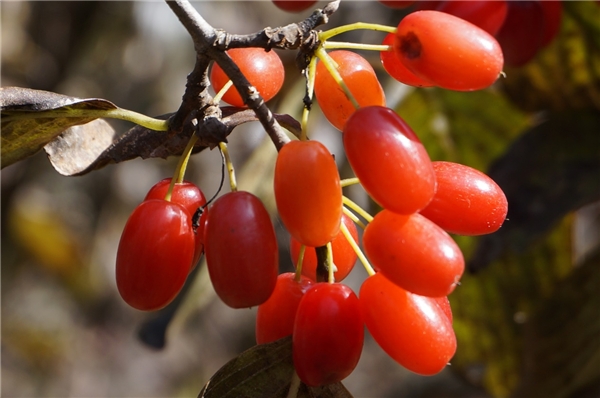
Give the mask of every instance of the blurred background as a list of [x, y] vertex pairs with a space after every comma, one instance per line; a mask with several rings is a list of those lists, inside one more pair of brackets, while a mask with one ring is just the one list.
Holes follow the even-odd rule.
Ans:
[[[407, 87], [386, 75], [375, 52], [361, 52], [375, 67], [391, 107], [404, 117], [423, 141], [433, 160], [455, 160], [489, 173], [503, 187], [509, 199], [509, 219], [499, 233], [485, 238], [457, 237], [471, 268], [451, 298], [459, 347], [451, 366], [435, 377], [418, 377], [396, 364], [368, 337], [358, 369], [343, 383], [355, 397], [484, 397], [491, 396], [600, 397], [600, 76], [600, 7], [594, 2], [565, 2], [559, 35], [524, 66], [506, 68], [506, 76], [493, 87], [473, 94]], [[203, 268], [189, 282], [188, 291], [176, 312], [144, 313], [131, 309], [119, 298], [114, 279], [115, 253], [125, 220], [155, 182], [173, 174], [177, 159], [134, 160], [110, 166], [76, 178], [58, 175], [43, 152], [1, 170], [2, 279], [1, 300], [2, 395], [9, 397], [194, 397], [217, 370], [235, 356], [254, 345], [254, 310], [233, 310], [218, 301]], [[177, 110], [194, 58], [192, 41], [164, 2], [1, 2], [1, 86], [18, 86], [51, 91], [79, 98], [106, 98], [121, 107], [154, 116]], [[272, 213], [280, 241], [282, 271], [292, 270], [287, 234], [276, 217], [270, 182], [276, 151], [257, 122], [238, 127], [228, 139], [240, 186], [260, 196]], [[242, 34], [303, 20], [311, 11], [289, 15], [268, 2], [205, 2], [192, 3], [212, 26]], [[407, 10], [392, 10], [377, 2], [345, 1], [326, 27], [361, 21], [395, 26]], [[269, 104], [275, 112], [300, 117], [305, 87], [291, 52], [278, 52], [286, 65], [285, 89]], [[221, 179], [220, 153], [207, 150], [193, 156], [186, 174], [209, 197], [216, 193]], [[335, 155], [343, 178], [352, 176], [341, 146], [341, 135], [314, 107], [309, 124], [310, 137], [322, 141]], [[361, 31], [345, 34], [343, 40], [379, 44], [384, 34]], [[378, 210], [360, 188], [349, 189], [346, 194], [373, 213]], [[366, 275], [359, 264], [346, 281], [356, 292]], [[109, 121], [119, 133], [132, 127], [130, 123]]]

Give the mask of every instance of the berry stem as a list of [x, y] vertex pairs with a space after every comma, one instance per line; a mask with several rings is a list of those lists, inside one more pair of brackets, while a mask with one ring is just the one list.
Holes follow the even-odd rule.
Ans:
[[335, 281], [334, 273], [335, 271], [335, 266], [333, 262], [333, 258], [332, 245], [330, 241], [327, 245], [327, 259], [328, 279], [328, 283], [334, 283]]
[[368, 212], [363, 209], [357, 204], [344, 195], [343, 198], [343, 204], [357, 213], [362, 217], [368, 222], [370, 222], [373, 220], [373, 216], [371, 216]]
[[363, 265], [365, 269], [369, 276], [376, 274], [374, 270], [370, 263], [360, 248], [356, 243], [344, 223], [341, 223], [341, 230], [344, 235], [346, 239], [357, 255], [357, 256]]
[[187, 145], [179, 159], [173, 178], [171, 180], [169, 187], [165, 196], [165, 201], [171, 201], [172, 194], [174, 187], [176, 183], [182, 183], [184, 179], [185, 172], [194, 146], [199, 137], [195, 134], [190, 137]]
[[229, 178], [231, 191], [236, 193], [237, 189], [237, 184], [235, 175], [235, 171], [228, 151], [227, 144], [223, 142], [219, 142], [219, 148], [225, 159], [225, 164], [226, 162]]
[[343, 207], [342, 209], [345, 215], [352, 220], [355, 224], [359, 225], [362, 229], [366, 229], [366, 225], [353, 213], [346, 207]]
[[320, 47], [314, 52], [317, 56], [324, 64], [326, 68], [332, 76], [333, 78], [342, 89], [349, 100], [353, 105], [356, 109], [361, 108], [359, 104], [343, 80], [343, 79], [337, 69], [335, 61], [328, 55], [324, 48]]
[[306, 251], [306, 247], [305, 245], [301, 245], [301, 246], [296, 266], [295, 275], [294, 279], [296, 282], [300, 282], [301, 280], [303, 261]]
[[307, 131], [308, 119], [310, 111], [310, 106], [308, 105], [312, 102], [314, 91], [314, 87], [317, 57], [312, 57], [308, 67], [307, 72], [307, 91], [305, 101], [305, 105], [303, 111], [301, 122], [301, 131], [300, 140], [307, 140]]
[[342, 188], [356, 184], [360, 184], [360, 180], [358, 178], [354, 177], [355, 178], [350, 178], [341, 180], [341, 186]]
[[348, 49], [361, 50], [380, 51], [378, 52], [385, 51], [390, 51], [393, 47], [388, 45], [374, 44], [369, 44], [346, 42], [335, 42], [327, 41], [322, 44], [322, 48], [330, 50], [331, 49]]
[[396, 27], [370, 23], [357, 22], [355, 23], [349, 24], [341, 26], [319, 33], [319, 40], [322, 42], [327, 40], [330, 38], [345, 32], [362, 29], [369, 30], [379, 31], [391, 33], [395, 33], [397, 28]]
[[232, 80], [229, 80], [213, 98], [213, 102], [216, 104], [218, 104], [221, 100], [222, 98], [229, 89], [233, 84]]
[[296, 398], [301, 384], [301, 380], [296, 371], [294, 370], [289, 390], [286, 398]]

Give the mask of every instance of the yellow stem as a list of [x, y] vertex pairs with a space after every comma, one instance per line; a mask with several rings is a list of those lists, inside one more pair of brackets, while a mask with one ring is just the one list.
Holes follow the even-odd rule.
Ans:
[[306, 247], [305, 245], [301, 245], [299, 256], [297, 261], [294, 280], [297, 282], [300, 282], [302, 273], [303, 260], [305, 255]]
[[351, 185], [358, 184], [360, 183], [359, 179], [355, 177], [354, 178], [350, 178], [341, 180], [341, 187], [343, 188]]
[[341, 230], [348, 242], [354, 250], [369, 276], [376, 274], [373, 268], [370, 264], [368, 260], [360, 248], [354, 240], [346, 226], [342, 222], [341, 226]]
[[349, 31], [362, 29], [367, 30], [381, 31], [391, 33], [395, 33], [397, 29], [396, 27], [377, 24], [368, 23], [360, 22], [350, 24], [341, 26], [319, 33], [319, 40], [322, 42], [327, 40], [332, 37]]
[[334, 283], [335, 281], [334, 273], [335, 271], [335, 267], [333, 262], [333, 258], [332, 245], [330, 241], [327, 245], [327, 256], [328, 278], [328, 282], [330, 283]]
[[341, 42], [334, 42], [328, 41], [324, 43], [323, 42], [322, 47], [326, 49], [352, 49], [359, 50], [384, 51], [390, 51], [393, 47], [388, 45], [365, 44], [361, 43]]
[[356, 109], [360, 108], [359, 104], [343, 80], [340, 74], [335, 65], [336, 65], [335, 61], [334, 61], [321, 46], [314, 52], [317, 56], [324, 65], [338, 85], [342, 88], [346, 96]]
[[233, 83], [230, 79], [222, 88], [213, 98], [213, 101], [216, 105], [217, 104], [221, 101], [222, 98], [229, 89], [233, 84]]
[[373, 216], [372, 216], [357, 204], [345, 196], [343, 196], [343, 204], [345, 205], [352, 210], [362, 217], [368, 222], [370, 222], [373, 220]]
[[358, 225], [363, 229], [367, 228], [366, 227], [366, 225], [353, 213], [348, 209], [348, 208], [344, 207], [342, 209], [345, 215]]
[[[312, 101], [314, 92], [314, 87], [315, 77], [317, 58], [313, 56], [310, 62], [308, 67], [307, 82], [307, 93], [308, 99]], [[307, 131], [308, 119], [310, 111], [308, 107], [304, 106], [301, 122], [301, 131], [300, 140], [307, 140]]]
[[198, 139], [198, 137], [195, 133], [189, 140], [187, 145], [179, 159], [173, 178], [172, 178], [168, 189], [165, 198], [166, 201], [171, 201], [172, 194], [175, 184], [183, 182], [185, 173], [194, 145]]
[[237, 191], [237, 184], [235, 175], [235, 171], [230, 157], [226, 143], [220, 141], [219, 147], [224, 156], [228, 172], [231, 191], [233, 192]]

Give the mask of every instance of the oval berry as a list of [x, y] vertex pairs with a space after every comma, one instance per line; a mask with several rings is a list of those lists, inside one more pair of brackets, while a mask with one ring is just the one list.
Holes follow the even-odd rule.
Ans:
[[[337, 69], [346, 85], [358, 103], [362, 107], [373, 105], [385, 106], [385, 99], [384, 92], [370, 63], [364, 58], [358, 54], [347, 50], [337, 50], [329, 52], [329, 55], [337, 65]], [[317, 101], [323, 113], [330, 123], [339, 130], [342, 130], [346, 122], [356, 109], [343, 90], [333, 78], [322, 61], [318, 61], [316, 69], [314, 88]]]
[[310, 386], [319, 386], [339, 382], [348, 376], [355, 368], [359, 360], [362, 350], [364, 338], [364, 326], [361, 315], [359, 301], [356, 295], [348, 286], [337, 283], [323, 283], [314, 284], [312, 288], [307, 291], [301, 300], [297, 310], [293, 334], [293, 361], [297, 374], [304, 383]]
[[504, 58], [507, 65], [515, 67], [523, 66], [534, 58], [541, 46], [544, 35], [544, 17], [542, 7], [539, 1], [508, 1], [508, 12], [504, 24], [496, 36], [504, 54]]
[[[261, 48], [235, 48], [227, 51], [227, 53], [236, 64], [247, 79], [257, 90], [265, 101], [272, 99], [279, 91], [283, 84], [285, 75], [283, 65], [281, 60], [275, 51], [266, 51]], [[210, 80], [216, 92], [220, 91], [230, 79], [216, 62], [211, 69]], [[245, 106], [244, 102], [234, 85], [227, 90], [222, 99], [233, 106], [241, 107]]]
[[437, 183], [437, 189], [431, 202], [420, 213], [448, 232], [463, 235], [478, 235], [492, 233], [499, 229], [506, 218], [508, 207], [508, 202], [501, 188], [489, 177], [483, 173], [470, 167], [456, 163], [439, 161], [432, 163], [435, 172]]
[[279, 214], [283, 223], [292, 236], [306, 246], [318, 247], [323, 246], [333, 240], [339, 231], [342, 213], [342, 192], [339, 174], [336, 164], [329, 150], [321, 143], [317, 141], [291, 141], [280, 149], [276, 162], [274, 176], [274, 193]]
[[116, 264], [116, 281], [118, 290], [123, 300], [136, 309], [148, 311], [163, 308], [173, 300], [183, 286], [189, 272], [195, 249], [195, 241], [190, 216], [182, 206], [162, 199], [151, 199], [141, 203], [132, 213], [125, 226], [118, 246]]
[[[190, 223], [198, 208], [206, 204], [206, 198], [200, 189], [194, 184], [188, 181], [174, 184], [170, 201], [183, 206], [190, 215]], [[144, 200], [155, 199], [165, 199], [169, 187], [172, 179], [170, 178], [165, 178], [154, 185], [147, 194]], [[197, 263], [204, 250], [203, 237], [196, 230], [195, 237], [196, 245], [194, 255], [191, 265], [192, 269]]]
[[379, 273], [366, 279], [360, 289], [359, 298], [362, 314], [366, 327], [380, 347], [394, 360], [409, 370], [422, 375], [433, 375], [443, 370], [456, 351], [456, 339], [450, 320], [434, 299], [413, 294], [399, 287]]
[[[383, 66], [387, 73], [395, 79], [402, 83], [413, 86], [422, 87], [431, 87], [435, 85], [417, 76], [405, 66], [399, 58], [397, 52], [392, 49], [389, 51], [382, 51], [380, 54], [380, 58]], [[395, 41], [395, 34], [391, 33], [384, 38], [383, 45], [388, 45], [393, 46]]]
[[207, 217], [205, 229], [205, 250], [208, 269], [211, 281], [216, 292], [223, 302], [233, 308], [247, 308], [262, 304], [269, 298], [275, 288], [278, 272], [278, 251], [277, 242], [273, 226], [268, 213], [261, 201], [249, 192], [238, 191], [228, 193], [218, 198], [211, 207]]
[[486, 88], [495, 82], [501, 73], [503, 65], [503, 55], [500, 46], [493, 36], [482, 29], [460, 18], [438, 11], [426, 10], [412, 13], [403, 18], [397, 27], [395, 49], [401, 61], [416, 75], [443, 88], [461, 91], [468, 91]]
[[431, 162], [426, 150], [412, 130], [393, 110], [382, 107], [366, 107], [356, 111], [348, 121], [343, 134], [343, 143], [349, 163], [366, 191], [382, 207], [401, 214], [410, 214], [423, 208], [429, 203], [435, 192], [435, 178]]
[[267, 301], [258, 306], [255, 331], [257, 344], [263, 344], [275, 341], [292, 334], [294, 326], [294, 322], [298, 306], [301, 299], [309, 288], [312, 287], [313, 282], [306, 277], [301, 276], [299, 281], [295, 281], [295, 273], [288, 272], [278, 275], [277, 282], [274, 291]]
[[[331, 241], [333, 257], [333, 262], [338, 270], [334, 272], [335, 281], [339, 282], [346, 278], [353, 268], [357, 259], [356, 253], [351, 246], [342, 232], [340, 231], [335, 238]], [[301, 273], [313, 281], [317, 280], [316, 270], [317, 266], [317, 258], [315, 248], [306, 246], [302, 264]], [[290, 239], [290, 252], [292, 261], [295, 268], [297, 265], [302, 244], [292, 236]], [[342, 221], [349, 231], [354, 241], [358, 244], [358, 234], [355, 223], [343, 213]]]
[[363, 237], [364, 250], [375, 269], [379, 271], [391, 281], [404, 289], [416, 294], [433, 297], [447, 296], [454, 290], [464, 270], [464, 259], [461, 251], [454, 241], [447, 233], [432, 222], [419, 214], [405, 215], [396, 214], [388, 210], [384, 209], [367, 225]]

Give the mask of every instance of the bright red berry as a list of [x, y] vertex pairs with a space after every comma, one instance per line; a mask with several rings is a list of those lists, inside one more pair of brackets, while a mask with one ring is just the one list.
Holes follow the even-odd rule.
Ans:
[[292, 334], [297, 310], [300, 301], [308, 289], [312, 286], [313, 282], [306, 277], [301, 276], [299, 281], [295, 281], [295, 273], [282, 273], [278, 277], [274, 291], [267, 301], [258, 306], [256, 318], [256, 338], [257, 344], [263, 344], [275, 341]]
[[439, 161], [432, 163], [435, 172], [437, 183], [437, 189], [431, 203], [419, 212], [448, 232], [463, 235], [478, 235], [492, 233], [499, 229], [505, 220], [508, 209], [508, 202], [501, 188], [489, 177], [483, 173], [470, 167], [456, 163]]
[[504, 22], [507, 14], [507, 1], [499, 0], [474, 0], [470, 1], [444, 1], [437, 7], [437, 11], [444, 12], [456, 16], [469, 22], [479, 27], [487, 32], [491, 35], [495, 35], [499, 30]]
[[[358, 103], [362, 107], [373, 105], [385, 106], [385, 99], [384, 92], [370, 63], [364, 58], [358, 54], [347, 50], [337, 50], [329, 52], [330, 56], [337, 65], [337, 69], [346, 85]], [[321, 109], [331, 124], [338, 129], [342, 130], [347, 120], [356, 109], [343, 90], [330, 74], [323, 62], [319, 61], [317, 65], [315, 77], [315, 95]]]
[[[266, 51], [261, 48], [235, 48], [227, 51], [227, 53], [237, 65], [241, 71], [248, 80], [258, 91], [264, 100], [268, 101], [274, 97], [282, 87], [284, 80], [284, 68], [281, 60], [275, 51]], [[212, 68], [210, 75], [210, 79], [215, 91], [219, 92], [230, 79], [216, 62]], [[236, 88], [232, 86], [227, 91], [223, 97], [223, 101], [238, 107], [246, 106]]]
[[[400, 82], [408, 85], [420, 87], [431, 87], [435, 85], [417, 76], [405, 66], [399, 58], [397, 52], [392, 49], [389, 51], [382, 51], [380, 54], [381, 61], [384, 68], [389, 75]], [[395, 34], [389, 33], [385, 38], [382, 44], [393, 46], [395, 41]]]
[[297, 310], [293, 334], [293, 360], [297, 374], [304, 383], [310, 386], [319, 386], [339, 382], [348, 376], [354, 369], [358, 362], [362, 351], [364, 336], [364, 328], [358, 299], [355, 293], [347, 286], [342, 284], [321, 282], [316, 284], [306, 292], [299, 305]]
[[461, 251], [452, 238], [443, 230], [435, 224], [419, 214], [405, 215], [400, 215], [384, 209], [374, 217], [373, 221], [368, 224], [363, 235], [363, 243], [365, 252], [374, 267], [394, 283], [406, 290], [416, 294], [433, 297], [447, 296], [453, 291], [464, 271], [464, 259]]
[[425, 10], [412, 13], [403, 18], [397, 27], [395, 46], [398, 56], [405, 66], [418, 76], [443, 88], [461, 91], [469, 91], [483, 89], [494, 83], [500, 75], [503, 65], [503, 55], [500, 46], [493, 36], [482, 29], [460, 18], [438, 11]]
[[317, 0], [272, 0], [273, 4], [279, 8], [285, 11], [292, 12], [300, 12], [310, 8], [317, 3]]
[[278, 272], [278, 248], [274, 229], [268, 213], [261, 201], [249, 192], [238, 191], [228, 193], [218, 198], [209, 210], [204, 231], [206, 260], [211, 281], [216, 292], [223, 302], [233, 308], [247, 308], [262, 304], [269, 298], [275, 288]]
[[426, 150], [408, 124], [389, 108], [373, 106], [358, 109], [348, 121], [343, 134], [343, 143], [349, 163], [366, 191], [376, 202], [385, 208], [401, 214], [410, 214], [423, 208], [429, 203], [435, 192], [435, 177], [431, 163]]
[[283, 223], [292, 236], [304, 245], [315, 247], [323, 246], [333, 240], [339, 231], [342, 213], [342, 192], [340, 179], [336, 163], [328, 149], [321, 143], [317, 141], [291, 141], [280, 149], [276, 162], [274, 176], [274, 193], [279, 214]]
[[124, 301], [136, 309], [148, 311], [163, 308], [173, 300], [183, 286], [189, 272], [195, 249], [195, 240], [189, 213], [180, 205], [160, 199], [150, 199], [143, 202], [133, 211], [124, 228], [118, 247], [116, 263], [116, 276], [117, 288]]
[[360, 289], [359, 297], [362, 315], [367, 328], [380, 347], [394, 360], [409, 370], [422, 375], [433, 375], [443, 370], [453, 356], [456, 350], [456, 340], [451, 321], [434, 298], [420, 296], [404, 290], [385, 278], [382, 274], [378, 273], [366, 279]]

